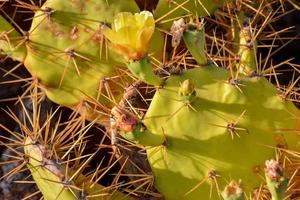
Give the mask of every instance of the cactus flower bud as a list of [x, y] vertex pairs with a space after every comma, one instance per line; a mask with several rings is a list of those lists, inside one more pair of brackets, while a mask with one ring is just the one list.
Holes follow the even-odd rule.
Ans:
[[265, 163], [266, 167], [265, 170], [266, 174], [271, 180], [275, 180], [279, 179], [282, 175], [282, 169], [278, 162], [279, 161], [271, 160], [267, 160]]
[[267, 160], [265, 164], [266, 165], [265, 170], [265, 171], [267, 186], [272, 196], [272, 200], [280, 200], [284, 199], [284, 195], [288, 185], [288, 178], [284, 175], [283, 170], [279, 164], [278, 161], [272, 160]]
[[195, 97], [196, 94], [195, 87], [193, 83], [190, 79], [186, 79], [181, 85], [178, 92], [181, 97], [183, 101], [190, 102], [192, 102]]
[[192, 94], [192, 92], [193, 94], [195, 90], [194, 85], [190, 79], [186, 79], [181, 85], [181, 87], [179, 89], [179, 94], [183, 96], [187, 96]]
[[241, 187], [241, 182], [231, 181], [225, 188], [221, 195], [224, 199], [225, 200], [244, 200], [245, 198], [244, 192], [242, 188]]

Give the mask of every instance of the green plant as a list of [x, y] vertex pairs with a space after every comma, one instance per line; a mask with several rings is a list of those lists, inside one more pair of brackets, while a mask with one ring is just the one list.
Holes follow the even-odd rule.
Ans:
[[[62, 114], [59, 108], [53, 111], [47, 109], [44, 102], [38, 102], [38, 98], [37, 87], [31, 93], [31, 98], [25, 101], [21, 100], [20, 105], [22, 109], [21, 116], [16, 116], [10, 109], [6, 114], [16, 121], [21, 129], [21, 132], [10, 131], [13, 137], [9, 138], [2, 137], [10, 142], [3, 144], [15, 154], [12, 157], [14, 162], [21, 163], [15, 168], [1, 178], [8, 178], [25, 170], [29, 170], [33, 179], [40, 190], [35, 193], [28, 195], [26, 199], [32, 198], [40, 193], [42, 193], [44, 199], [49, 200], [55, 199], [60, 200], [95, 199], [103, 200], [110, 199], [121, 200], [119, 199], [129, 200], [133, 199], [129, 195], [119, 192], [121, 183], [116, 181], [109, 186], [103, 186], [97, 183], [117, 162], [111, 162], [108, 166], [102, 165], [104, 158], [100, 161], [96, 170], [90, 170], [90, 162], [101, 149], [101, 146], [94, 153], [85, 153], [88, 142], [86, 139], [90, 138], [89, 131], [96, 121], [87, 124], [74, 112], [67, 121], [62, 120]], [[23, 185], [27, 182], [24, 179]]]
[[[40, 7], [25, 2], [19, 1], [21, 7], [31, 9], [34, 13], [31, 27], [28, 32], [24, 31], [11, 19], [7, 15], [3, 15], [10, 20], [10, 24], [1, 16], [1, 36], [0, 45], [2, 53], [7, 55], [14, 59], [23, 63], [33, 76], [38, 79], [48, 98], [57, 103], [66, 106], [76, 109], [89, 119], [99, 118], [98, 123], [106, 124], [108, 120], [109, 110], [118, 100], [118, 97], [121, 93], [124, 86], [119, 83], [124, 82], [129, 83], [133, 81], [129, 77], [125, 75], [122, 69], [122, 57], [110, 50], [111, 49], [106, 43], [102, 33], [104, 24], [111, 23], [114, 16], [120, 12], [126, 12], [137, 13], [139, 9], [134, 0], [119, 1], [111, 0], [91, 1], [87, 2], [79, 1], [70, 1], [64, 2], [53, 0], [48, 0]], [[181, 8], [174, 9], [171, 16], [160, 16], [162, 14], [174, 8], [166, 8], [164, 4], [168, 1], [160, 1], [156, 11], [158, 16], [165, 18], [172, 18], [174, 14], [178, 16], [184, 15], [187, 11]], [[155, 31], [154, 42], [151, 43], [151, 50], [159, 60], [164, 41], [162, 35], [159, 31]], [[194, 4], [188, 3], [186, 8], [192, 8]], [[216, 5], [208, 10], [217, 9]], [[209, 14], [207, 10], [203, 15]]]
[[[159, 77], [149, 70], [150, 67], [144, 58], [134, 62], [139, 64], [138, 69], [149, 75], [148, 79], [144, 80], [147, 76], [132, 72], [148, 84], [159, 86], [146, 113], [142, 117], [126, 111], [126, 107], [132, 107], [127, 103], [122, 102], [113, 111], [117, 125], [123, 137], [146, 147], [147, 156], [153, 172], [157, 189], [168, 199], [217, 199], [221, 197], [221, 190], [226, 191], [222, 194], [224, 199], [240, 199], [251, 198], [256, 188], [260, 187], [265, 182], [261, 178], [265, 173], [258, 169], [264, 169], [265, 162], [270, 159], [277, 158], [282, 162], [288, 155], [299, 151], [299, 125], [300, 113], [293, 103], [286, 99], [286, 93], [281, 94], [268, 80], [263, 77], [263, 72], [259, 71], [256, 58], [257, 47], [255, 38], [250, 26], [241, 13], [236, 23], [245, 24], [237, 34], [236, 54], [239, 60], [226, 70], [209, 63], [205, 55], [205, 42], [203, 25], [199, 22], [186, 24], [181, 20], [174, 22], [174, 31], [173, 38], [182, 37], [192, 57], [198, 64], [193, 68], [170, 76], [166, 80], [152, 81]], [[278, 162], [278, 167], [272, 170], [279, 176], [271, 178], [267, 173], [267, 185], [274, 200], [284, 198], [288, 181], [283, 172], [275, 171], [280, 169]], [[237, 184], [229, 184], [229, 182], [241, 180], [243, 189], [236, 189], [230, 193], [228, 188], [237, 187]], [[186, 57], [181, 56], [183, 68], [187, 69], [189, 64]], [[270, 171], [267, 161], [266, 173]], [[172, 47], [180, 44], [176, 41]]]
[[[77, 110], [90, 119], [99, 118], [99, 123], [105, 124], [108, 117], [109, 109], [115, 102], [122, 91], [123, 87], [122, 82], [132, 82], [128, 76], [121, 77], [122, 69], [118, 69], [117, 66], [122, 66], [122, 62], [121, 57], [111, 51], [106, 44], [105, 39], [102, 34], [102, 28], [105, 23], [110, 23], [115, 15], [120, 12], [125, 11], [134, 13], [140, 11], [134, 0], [118, 1], [91, 1], [87, 2], [81, 1], [68, 1], [64, 2], [53, 0], [45, 2], [42, 7], [35, 6], [21, 1], [19, 6], [31, 9], [34, 13], [31, 27], [28, 32], [22, 31], [12, 19], [9, 23], [1, 16], [1, 23], [5, 26], [1, 26], [1, 38], [0, 42], [2, 53], [7, 55], [23, 63], [33, 76], [38, 79], [48, 98], [61, 105], [71, 107]], [[152, 48], [158, 53], [159, 45]], [[156, 40], [160, 41], [160, 36], [158, 35]], [[15, 30], [13, 26], [18, 27]]]
[[[135, 128], [130, 132], [123, 133], [125, 138], [132, 139], [138, 143], [146, 146], [148, 158], [154, 172], [157, 188], [164, 194], [167, 199], [196, 199], [200, 196], [206, 198], [217, 199], [221, 191], [229, 181], [241, 179], [247, 195], [253, 190], [262, 184], [259, 174], [255, 174], [254, 170], [256, 167], [263, 168], [265, 161], [276, 157], [275, 150], [281, 151], [281, 145], [284, 150], [299, 151], [299, 137], [295, 131], [299, 130], [299, 110], [290, 102], [283, 102], [275, 89], [265, 78], [255, 77], [246, 77], [239, 75], [239, 79], [232, 80], [229, 72], [212, 65], [189, 70], [180, 75], [170, 77], [166, 82], [163, 88], [157, 91], [143, 120], [137, 123]], [[183, 87], [188, 79], [193, 85], [191, 92], [178, 92], [183, 90], [188, 91]]]
[[[21, 6], [34, 9], [35, 15], [30, 31], [18, 33], [12, 26], [17, 26], [12, 19], [10, 24], [0, 18], [3, 25], [0, 39], [0, 47], [5, 54], [24, 63], [34, 77], [38, 79], [47, 96], [53, 101], [62, 105], [74, 108], [92, 122], [87, 126], [81, 125], [77, 133], [71, 124], [59, 133], [55, 131], [59, 125], [46, 129], [46, 125], [33, 124], [18, 143], [25, 149], [21, 159], [30, 169], [33, 177], [45, 199], [88, 199], [161, 198], [161, 194], [166, 200], [187, 199], [221, 199], [228, 200], [261, 199], [270, 194], [273, 200], [280, 200], [290, 193], [288, 186], [295, 187], [291, 182], [292, 177], [297, 176], [297, 163], [299, 159], [299, 146], [300, 112], [288, 98], [297, 93], [292, 91], [299, 78], [284, 91], [280, 91], [264, 77], [268, 74], [273, 75], [277, 81], [276, 67], [264, 68], [268, 64], [268, 58], [263, 62], [257, 58], [257, 38], [262, 29], [255, 30], [253, 24], [266, 16], [272, 19], [272, 6], [275, 1], [255, 1], [249, 4], [244, 1], [237, 1], [231, 6], [224, 7], [219, 16], [216, 12], [216, 21], [230, 19], [232, 23], [227, 33], [233, 41], [230, 47], [221, 39], [214, 35], [211, 43], [205, 39], [204, 22], [198, 18], [211, 14], [226, 1], [172, 1], [160, 0], [152, 15], [148, 10], [139, 13], [134, 1], [75, 1], [66, 1], [48, 0], [41, 8], [20, 2]], [[112, 150], [124, 169], [120, 174], [127, 170], [128, 165], [135, 166], [141, 174], [126, 172], [132, 181], [122, 184], [113, 182], [110, 187], [98, 186], [100, 176], [115, 164], [111, 162], [102, 170], [95, 169], [86, 174], [85, 170], [95, 154], [85, 154], [86, 132], [95, 122], [104, 125], [106, 129], [111, 131]], [[140, 148], [145, 149], [152, 172], [146, 172], [127, 155], [122, 155], [123, 149], [132, 148], [132, 143], [127, 147], [129, 141], [133, 141]], [[255, 15], [253, 21], [244, 16], [254, 11]], [[131, 85], [122, 97], [124, 85]], [[145, 179], [144, 184], [134, 178], [140, 176]], [[160, 193], [147, 190], [153, 185]], [[216, 59], [223, 50], [225, 58]], [[61, 147], [64, 143], [70, 150]], [[55, 130], [44, 133], [44, 129]], [[23, 122], [19, 122], [20, 126], [26, 127]], [[165, 41], [161, 36], [165, 33]], [[268, 193], [262, 189], [268, 188]], [[128, 140], [124, 145], [124, 138]], [[54, 189], [49, 192], [49, 187]]]

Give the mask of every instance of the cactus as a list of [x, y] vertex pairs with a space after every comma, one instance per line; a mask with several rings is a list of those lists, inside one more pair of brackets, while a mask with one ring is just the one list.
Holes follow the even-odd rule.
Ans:
[[[1, 15], [0, 17], [1, 29], [0, 40], [1, 40], [0, 44], [0, 48], [1, 52], [3, 51], [7, 55], [19, 61], [23, 61], [25, 59], [26, 53], [26, 49], [24, 45], [21, 44], [23, 43], [18, 42], [21, 36], [20, 35], [9, 22], [5, 20]], [[9, 39], [12, 38], [14, 39]]]
[[[282, 140], [286, 142], [290, 150], [299, 152], [299, 137], [290, 131], [283, 132], [279, 130], [298, 130], [300, 113], [291, 102], [283, 102], [272, 85], [262, 77], [247, 77], [239, 76], [239, 85], [230, 82], [230, 73], [214, 66], [206, 66], [208, 67], [189, 70], [179, 76], [170, 77], [166, 82], [164, 88], [159, 90], [155, 95], [143, 121], [145, 130], [141, 131], [138, 125], [132, 133], [139, 136], [135, 138], [139, 144], [145, 145], [154, 144], [154, 141], [143, 141], [145, 136], [149, 140], [161, 141], [161, 144], [147, 146], [148, 159], [155, 174], [155, 178], [158, 189], [165, 195], [166, 199], [198, 199], [198, 197], [218, 199], [218, 188], [224, 188], [228, 179], [243, 180], [246, 194], [249, 194], [254, 187], [259, 187], [261, 183], [259, 176], [254, 174], [255, 167], [263, 166], [265, 160], [275, 157], [274, 147], [281, 145]], [[189, 97], [178, 93], [181, 89], [180, 83], [183, 83], [187, 80], [193, 80], [195, 90], [194, 97], [184, 101], [181, 97]], [[202, 183], [198, 188], [190, 192], [190, 190], [200, 182]], [[152, 133], [155, 137], [146, 136]], [[210, 195], [211, 186], [214, 192]], [[298, 116], [298, 120], [294, 120], [294, 116]], [[215, 171], [215, 175], [208, 175]]]
[[[134, 121], [132, 114], [119, 108], [117, 115], [113, 111], [116, 121], [123, 123], [118, 126], [123, 137], [146, 147], [148, 160], [154, 173], [156, 187], [163, 194], [166, 199], [188, 199], [192, 200], [201, 198], [214, 200], [221, 197], [221, 189], [227, 187], [228, 181], [240, 179], [243, 183], [243, 194], [249, 197], [253, 191], [264, 183], [260, 176], [260, 172], [255, 170], [263, 167], [265, 161], [276, 156], [276, 150], [299, 151], [299, 137], [297, 133], [299, 129], [300, 112], [293, 103], [284, 99], [274, 86], [270, 83], [260, 74], [256, 74], [256, 51], [255, 40], [248, 26], [243, 27], [240, 35], [238, 50], [239, 62], [235, 65], [235, 69], [225, 70], [207, 62], [204, 50], [204, 37], [203, 28], [197, 24], [192, 23], [187, 25], [183, 33], [176, 32], [176, 25], [179, 32], [184, 25], [175, 22], [174, 33], [183, 36], [186, 46], [195, 60], [199, 65], [193, 69], [189, 69], [178, 75], [170, 75], [156, 92], [146, 113], [142, 118], [137, 117]], [[282, 199], [287, 185], [286, 179], [271, 188], [271, 181], [267, 179], [267, 184], [274, 199]], [[245, 197], [240, 194], [235, 196], [223, 194], [223, 199], [242, 199]], [[152, 81], [145, 81], [151, 85]], [[129, 129], [123, 129], [130, 125]], [[145, 62], [141, 60], [136, 62]]]
[[219, 1], [207, 0], [201, 1], [195, 0], [160, 0], [154, 12], [155, 18], [156, 18], [158, 22], [158, 26], [162, 27], [163, 28], [168, 29], [172, 26], [172, 21], [182, 17], [185, 16], [195, 16], [202, 17], [211, 15], [218, 8], [223, 6], [226, 2], [230, 2], [232, 0], [223, 0]]
[[[121, 82], [131, 82], [130, 78], [125, 76], [121, 77], [122, 70], [118, 70], [118, 66], [122, 68], [122, 59], [108, 47], [102, 34], [102, 29], [105, 23], [111, 23], [114, 15], [122, 11], [135, 12], [139, 10], [136, 4], [133, 0], [119, 1], [112, 0], [88, 1], [67, 1], [63, 2], [55, 0], [49, 0], [44, 3], [42, 7], [38, 8], [32, 6], [25, 3], [20, 4], [24, 7], [29, 7], [35, 11], [30, 31], [15, 30], [12, 26], [1, 17], [1, 21], [6, 26], [1, 26], [1, 36], [0, 47], [3, 53], [23, 63], [33, 76], [38, 79], [45, 91], [48, 98], [59, 104], [77, 109], [89, 119], [100, 118], [99, 123], [105, 124], [104, 118], [108, 119], [108, 110], [115, 102], [123, 89]], [[158, 42], [162, 36], [156, 33]], [[156, 53], [159, 47], [160, 46], [153, 47]], [[94, 112], [96, 106], [98, 109]]]
[[[34, 142], [30, 138], [26, 138], [24, 144], [24, 151], [25, 155], [28, 159], [29, 168], [34, 179], [39, 187], [40, 190], [43, 194], [45, 199], [76, 199], [77, 195], [79, 197], [78, 191], [73, 191], [67, 188], [65, 189], [61, 179], [64, 175], [64, 174], [54, 161], [48, 160], [43, 156], [46, 155], [46, 150], [44, 146], [38, 144], [34, 144]], [[51, 188], [51, 190], [48, 189]]]
[[[298, 176], [299, 150], [300, 111], [288, 98], [289, 93], [299, 79], [295, 81], [283, 93], [265, 78], [265, 65], [260, 72], [257, 56], [258, 39], [253, 30], [253, 25], [245, 18], [248, 7], [241, 11], [239, 1], [235, 2], [236, 10], [223, 14], [224, 18], [229, 16], [234, 25], [231, 31], [233, 43], [231, 49], [227, 51], [226, 43], [216, 47], [218, 57], [225, 50], [225, 61], [214, 60], [213, 43], [218, 43], [220, 39], [215, 37], [212, 44], [205, 39], [205, 26], [203, 16], [211, 15], [217, 8], [230, 1], [174, 1], [160, 0], [153, 13], [146, 11], [139, 12], [134, 1], [67, 1], [49, 0], [40, 8], [36, 8], [31, 30], [20, 34], [12, 27], [17, 25], [3, 21], [4, 26], [0, 36], [0, 47], [5, 54], [25, 64], [26, 68], [40, 81], [48, 97], [54, 102], [73, 108], [80, 105], [79, 113], [93, 121], [86, 127], [84, 122], [68, 126], [60, 133], [56, 133], [60, 124], [50, 128], [46, 125], [32, 125], [39, 119], [29, 119], [31, 126], [27, 131], [25, 122], [17, 121], [26, 133], [18, 143], [24, 150], [23, 159], [45, 199], [136, 199], [196, 200], [200, 199], [225, 200], [263, 199], [257, 189], [265, 188], [273, 200], [283, 200], [289, 193], [289, 184], [294, 188], [293, 177]], [[111, 146], [117, 162], [111, 162], [103, 169], [87, 170], [89, 164], [98, 150], [91, 154], [83, 152], [87, 142], [86, 131], [95, 123], [101, 123], [110, 132]], [[108, 187], [99, 185], [98, 176], [102, 177], [101, 172], [111, 169], [119, 160], [130, 181], [126, 184], [112, 181]], [[147, 157], [144, 161], [150, 164], [151, 172], [144, 171], [130, 156], [121, 154], [133, 146], [141, 148], [146, 152]], [[256, 1], [248, 4], [263, 13], [271, 11], [268, 3]], [[123, 90], [122, 80], [129, 86], [121, 98]], [[162, 41], [162, 35], [167, 29], [166, 40]], [[115, 176], [119, 177], [124, 174], [120, 169]], [[152, 183], [160, 194], [153, 193]], [[145, 183], [140, 183], [141, 177], [145, 177]], [[130, 172], [134, 168], [141, 173]], [[268, 73], [276, 70], [271, 66]], [[3, 144], [9, 149], [11, 144]], [[19, 134], [12, 135], [20, 139]], [[165, 52], [161, 52], [163, 45]], [[274, 76], [277, 82], [276, 72]]]
[[[100, 118], [99, 123], [106, 124], [109, 108], [118, 101], [118, 97], [122, 90], [121, 82], [131, 82], [130, 78], [124, 76], [120, 77], [120, 71], [114, 66], [122, 66], [123, 59], [111, 50], [105, 42], [102, 33], [103, 24], [112, 22], [114, 15], [122, 11], [135, 13], [139, 10], [136, 4], [133, 0], [128, 0], [120, 2], [112, 0], [108, 1], [103, 0], [95, 2], [94, 1], [86, 2], [62, 2], [55, 0], [49, 0], [44, 3], [42, 7], [33, 6], [21, 1], [21, 7], [29, 8], [35, 12], [30, 30], [27, 33], [19, 28], [16, 30], [1, 17], [1, 21], [6, 26], [2, 26], [0, 47], [3, 53], [23, 63], [31, 73], [35, 77], [40, 81], [41, 85], [45, 90], [47, 97], [56, 103], [76, 109], [89, 119]], [[158, 17], [174, 8], [165, 5], [177, 5], [185, 2], [177, 2], [159, 1], [154, 14]], [[158, 31], [154, 31], [154, 40], [151, 44], [150, 50], [160, 57], [160, 50], [163, 45], [162, 34]], [[207, 2], [197, 2], [196, 4], [200, 9], [201, 16], [208, 12], [212, 13], [212, 11], [221, 6], [224, 2], [213, 3]], [[187, 9], [193, 8], [191, 12], [195, 14], [198, 9], [193, 9], [194, 2], [190, 1], [186, 3]], [[181, 8], [171, 13], [181, 16], [186, 13], [186, 9]], [[157, 86], [163, 81], [154, 77]], [[18, 27], [14, 22], [14, 27]], [[139, 48], [146, 48], [142, 46]]]
[[234, 182], [236, 181], [231, 181], [225, 188], [223, 192], [222, 191], [222, 196], [224, 199], [225, 200], [243, 200], [245, 199], [244, 194], [244, 192], [239, 183]]
[[116, 191], [111, 188], [102, 186], [98, 184], [90, 183], [89, 184], [90, 180], [86, 177], [79, 173], [83, 168], [94, 155], [90, 155], [89, 159], [85, 162], [76, 170], [80, 170], [80, 171], [76, 171], [72, 174], [65, 169], [61, 164], [58, 164], [56, 160], [47, 158], [47, 153], [48, 149], [42, 144], [33, 140], [28, 135], [24, 142], [24, 158], [28, 159], [26, 160], [28, 167], [31, 172], [33, 178], [38, 186], [40, 191], [43, 195], [44, 199], [49, 200], [55, 199], [60, 200], [73, 200], [82, 199], [89, 198], [87, 199], [120, 200], [128, 200], [132, 199], [131, 197]]
[[280, 165], [277, 161], [271, 160], [270, 161], [266, 161], [266, 166], [265, 173], [266, 177], [267, 185], [272, 195], [272, 200], [279, 200], [284, 198], [286, 189], [287, 189], [288, 183], [288, 178], [283, 173], [283, 171]]
[[[90, 128], [95, 124], [95, 121], [85, 125], [81, 118], [77, 117], [75, 113], [65, 122], [59, 114], [59, 108], [52, 112], [47, 102], [38, 102], [38, 91], [36, 87], [31, 93], [30, 100], [20, 101], [22, 111], [18, 117], [12, 111], [8, 111], [8, 115], [18, 123], [22, 131], [19, 133], [11, 131], [13, 137], [9, 140], [14, 143], [12, 148], [11, 144], [1, 143], [15, 153], [14, 162], [20, 162], [21, 164], [4, 176], [10, 176], [22, 172], [26, 166], [30, 171], [32, 179], [34, 180], [43, 196], [47, 200], [69, 200], [88, 199], [111, 200], [131, 200], [133, 199], [129, 194], [125, 194], [117, 190], [121, 190], [120, 183], [117, 182], [109, 186], [103, 186], [97, 183], [118, 162], [114, 161], [108, 167], [100, 164], [105, 160], [103, 158], [96, 170], [91, 173], [89, 167], [91, 161], [100, 150], [99, 148], [95, 152], [83, 154], [86, 149], [87, 141], [83, 140], [88, 137]], [[39, 193], [35, 193], [25, 198], [30, 198]], [[47, 112], [47, 116], [43, 116], [42, 112]], [[127, 188], [124, 185], [123, 189]]]

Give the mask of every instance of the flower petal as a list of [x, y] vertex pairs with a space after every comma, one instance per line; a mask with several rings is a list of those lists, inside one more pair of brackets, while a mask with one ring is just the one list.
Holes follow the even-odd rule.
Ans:
[[118, 13], [115, 18], [113, 24], [112, 28], [116, 31], [117, 31], [121, 28], [129, 25], [135, 24], [135, 21], [133, 17], [133, 14], [128, 12], [120, 12], [122, 13]]
[[106, 27], [103, 32], [107, 39], [111, 41], [117, 52], [121, 53], [124, 57], [132, 59], [139, 59], [144, 56], [147, 52], [151, 38], [154, 32], [155, 24], [153, 16], [151, 12], [147, 11], [142, 11], [141, 13], [137, 13], [133, 15], [132, 13], [126, 12], [118, 13], [116, 16], [112, 25], [112, 29]]

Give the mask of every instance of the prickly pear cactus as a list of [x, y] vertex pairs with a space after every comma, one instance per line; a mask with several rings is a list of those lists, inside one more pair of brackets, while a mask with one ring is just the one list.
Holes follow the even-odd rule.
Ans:
[[[176, 37], [183, 37], [187, 48], [198, 64], [189, 70], [186, 63], [184, 72], [170, 76], [163, 80], [150, 71], [145, 58], [131, 62], [128, 66], [132, 73], [147, 83], [158, 87], [156, 92], [146, 113], [141, 119], [123, 110], [121, 105], [112, 111], [123, 137], [146, 147], [147, 157], [154, 174], [155, 186], [163, 195], [165, 199], [172, 200], [186, 199], [195, 200], [200, 198], [217, 200], [221, 198], [234, 200], [251, 198], [255, 190], [265, 184], [264, 175], [266, 170], [267, 185], [272, 195], [272, 199], [282, 199], [287, 188], [288, 179], [277, 163], [277, 167], [270, 167], [269, 163], [281, 158], [278, 154], [283, 151], [296, 152], [300, 150], [299, 136], [300, 120], [300, 112], [293, 103], [289, 101], [266, 79], [260, 74], [256, 72], [256, 48], [250, 28], [246, 26], [241, 31], [239, 43], [239, 62], [235, 65], [235, 69], [226, 70], [210, 63], [204, 53], [205, 42], [203, 28], [198, 24], [186, 24], [176, 21], [173, 29]], [[270, 171], [280, 175], [273, 177]], [[137, 71], [144, 73], [134, 73]]]
[[[34, 90], [30, 99], [20, 101], [20, 107], [22, 110], [17, 117], [10, 109], [9, 116], [19, 124], [22, 132], [15, 132], [11, 131], [12, 136], [9, 141], [14, 142], [12, 147], [6, 146], [15, 154], [10, 156], [15, 159], [12, 162], [20, 163], [8, 173], [4, 175], [1, 179], [10, 177], [27, 170], [30, 171], [30, 175], [25, 178], [34, 181], [39, 190], [32, 194], [28, 194], [23, 198], [32, 199], [42, 198], [46, 200], [75, 200], [82, 199], [105, 200], [134, 200], [129, 194], [122, 193], [120, 185], [117, 181], [113, 184], [109, 185], [99, 185], [101, 179], [109, 174], [110, 169], [116, 165], [117, 161], [109, 161], [108, 166], [104, 165], [106, 158], [102, 158], [97, 169], [90, 169], [91, 162], [101, 150], [99, 149], [90, 153], [85, 152], [90, 150], [86, 148], [89, 144], [83, 138], [92, 136], [90, 130], [95, 121], [87, 124], [75, 113], [66, 121], [58, 114], [59, 110], [51, 111], [51, 105], [50, 101], [38, 102], [38, 90]], [[40, 114], [43, 112], [48, 113], [47, 115]], [[103, 145], [101, 140], [100, 145]], [[127, 188], [124, 185], [123, 189]]]
[[179, 17], [188, 16], [192, 15], [202, 17], [211, 15], [218, 8], [223, 6], [226, 2], [230, 2], [232, 0], [216, 0], [218, 1], [212, 0], [200, 0], [202, 1], [196, 0], [159, 0], [158, 4], [154, 13], [155, 16], [158, 21], [158, 26], [168, 29], [172, 26], [172, 21], [176, 19]]
[[[35, 13], [32, 22], [31, 29], [27, 32], [21, 30], [21, 35], [9, 24], [2, 18], [1, 19], [6, 26], [2, 27], [0, 47], [3, 53], [23, 63], [33, 76], [39, 80], [45, 90], [47, 97], [59, 104], [71, 107], [75, 109], [79, 106], [79, 111], [91, 119], [103, 117], [111, 105], [113, 105], [118, 96], [123, 90], [121, 82], [131, 82], [130, 78], [124, 76], [120, 77], [121, 71], [117, 68], [122, 66], [122, 58], [112, 51], [108, 46], [102, 33], [102, 28], [105, 23], [111, 23], [115, 15], [120, 12], [130, 12], [134, 13], [140, 11], [134, 0], [117, 1], [113, 0], [88, 1], [65, 1], [49, 0], [44, 3], [42, 7], [34, 9]], [[29, 7], [30, 5], [22, 2], [20, 6]], [[160, 45], [153, 45], [156, 53]], [[156, 38], [160, 41], [162, 39], [159, 33]], [[93, 113], [94, 107], [98, 107], [98, 111]]]
[[26, 42], [27, 50], [27, 55], [24, 63], [32, 74], [40, 79], [46, 89], [47, 94], [49, 98], [58, 103], [64, 105], [75, 105], [83, 99], [87, 97], [93, 98], [97, 97], [98, 89], [100, 86], [100, 80], [105, 76], [110, 76], [116, 73], [114, 67], [115, 63], [108, 58], [107, 52], [103, 38], [101, 38], [101, 23], [109, 22], [116, 13], [127, 10], [133, 12], [138, 11], [134, 1], [126, 1], [120, 4], [111, 1], [107, 2], [103, 1], [92, 1], [88, 2], [82, 1], [67, 1], [63, 2], [50, 0], [45, 3], [41, 9], [36, 12], [28, 38]]
[[[210, 65], [186, 71], [181, 75], [169, 78], [163, 88], [157, 91], [143, 121], [145, 131], [139, 129], [134, 132], [141, 144], [149, 145], [147, 149], [148, 158], [155, 175], [155, 183], [159, 190], [165, 195], [166, 199], [198, 199], [199, 197], [217, 199], [220, 193], [231, 180], [241, 180], [246, 194], [250, 194], [252, 190], [260, 186], [262, 182], [258, 169], [263, 169], [266, 160], [276, 157], [274, 148], [284, 147], [292, 151], [299, 150], [299, 137], [293, 130], [299, 130], [299, 120], [300, 112], [292, 103], [283, 101], [274, 87], [268, 81], [261, 77], [247, 77], [239, 76], [238, 81], [231, 80], [228, 71]], [[180, 92], [187, 89], [183, 86], [188, 79], [194, 84], [191, 92]], [[146, 136], [153, 133], [152, 137]]]
[[86, 177], [81, 174], [82, 170], [89, 161], [94, 155], [90, 155], [90, 159], [86, 160], [86, 162], [82, 163], [83, 168], [74, 169], [73, 167], [74, 172], [70, 172], [70, 168], [68, 169], [69, 166], [65, 166], [62, 164], [60, 164], [54, 159], [47, 157], [47, 151], [50, 151], [45, 144], [40, 143], [40, 141], [31, 139], [29, 135], [24, 141], [24, 155], [26, 158], [28, 163], [28, 167], [31, 172], [32, 176], [36, 183], [40, 191], [43, 195], [43, 198], [47, 200], [57, 199], [58, 200], [71, 200], [84, 199], [115, 200], [123, 199], [126, 200], [131, 200], [131, 197], [114, 190], [113, 188], [107, 187], [102, 186], [96, 183], [92, 183], [91, 179], [88, 177]]
[[[23, 63], [33, 76], [39, 80], [48, 97], [56, 103], [74, 108], [79, 105], [81, 114], [89, 119], [96, 119], [86, 126], [84, 121], [77, 122], [73, 113], [69, 123], [76, 121], [76, 125], [40, 125], [37, 119], [29, 119], [31, 126], [28, 131], [24, 122], [18, 122], [25, 135], [12, 134], [24, 151], [22, 161], [29, 169], [44, 198], [48, 200], [61, 199], [144, 199], [189, 200], [208, 199], [215, 200], [219, 199], [230, 200], [265, 199], [259, 195], [264, 188], [272, 200], [282, 200], [287, 197], [288, 188], [297, 185], [289, 181], [298, 176], [300, 143], [299, 137], [300, 123], [300, 112], [288, 98], [288, 93], [282, 91], [270, 83], [259, 69], [257, 55], [257, 36], [253, 31], [253, 24], [247, 23], [243, 14], [234, 12], [224, 13], [220, 21], [229, 18], [233, 23], [233, 50], [228, 50], [223, 67], [218, 66], [218, 60], [213, 59], [213, 48], [208, 54], [202, 17], [211, 15], [217, 9], [230, 1], [205, 1], [181, 0], [175, 1], [159, 0], [154, 12], [144, 11], [140, 12], [133, 0], [120, 1], [114, 0], [67, 1], [49, 0], [41, 8], [36, 8], [31, 29], [27, 32], [18, 33], [11, 24], [4, 21], [0, 38], [0, 47], [4, 53]], [[94, 123], [102, 123], [110, 134], [111, 145], [96, 144], [98, 150], [91, 154], [85, 153], [88, 138], [87, 131]], [[108, 147], [113, 149], [113, 154], [117, 159], [104, 168], [100, 165], [95, 169], [89, 170], [89, 164], [99, 149]], [[148, 172], [135, 163], [133, 157], [141, 154], [121, 155], [137, 147], [145, 151], [147, 158], [142, 161], [149, 164], [152, 171]], [[121, 169], [115, 174], [117, 181], [113, 180], [111, 186], [105, 187], [97, 184], [102, 178], [117, 162], [121, 163]], [[271, 9], [269, 3], [256, 1], [245, 5], [249, 10], [261, 9], [255, 6]], [[217, 54], [228, 49], [227, 44], [217, 44]], [[121, 183], [117, 180], [125, 174], [130, 183]], [[216, 35], [210, 46], [221, 41]], [[131, 84], [121, 99], [123, 89]], [[238, 0], [235, 5], [238, 9], [242, 3]], [[255, 20], [260, 20], [261, 16], [255, 16]], [[26, 7], [27, 3], [19, 3]], [[164, 45], [164, 53], [160, 51]], [[33, 114], [39, 113], [38, 108]], [[9, 149], [11, 144], [5, 144]]]

